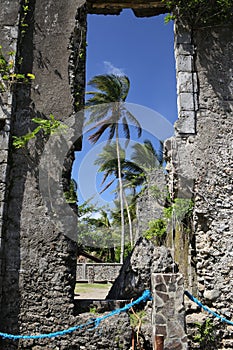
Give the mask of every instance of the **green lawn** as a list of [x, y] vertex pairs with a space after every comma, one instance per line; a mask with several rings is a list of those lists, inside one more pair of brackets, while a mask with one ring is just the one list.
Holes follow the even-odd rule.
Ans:
[[101, 289], [102, 290], [108, 290], [111, 286], [111, 284], [100, 284], [96, 283], [92, 284], [86, 283], [76, 283], [75, 290], [75, 294], [81, 293], [85, 293]]

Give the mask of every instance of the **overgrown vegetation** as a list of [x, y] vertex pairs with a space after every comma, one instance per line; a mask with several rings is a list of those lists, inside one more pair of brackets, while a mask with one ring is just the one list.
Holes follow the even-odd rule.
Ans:
[[216, 349], [215, 336], [215, 327], [213, 322], [211, 319], [207, 318], [203, 323], [196, 322], [195, 324], [197, 328], [196, 334], [194, 335], [193, 339], [194, 343], [198, 344], [199, 348], [199, 349], [204, 350]]
[[164, 219], [160, 218], [160, 219], [153, 220], [148, 223], [149, 227], [145, 232], [143, 235], [146, 239], [150, 240], [156, 244], [157, 245], [162, 245], [166, 237], [167, 231], [167, 223]]
[[163, 209], [163, 213], [162, 217], [158, 219], [152, 220], [148, 223], [149, 228], [143, 233], [143, 236], [157, 245], [161, 245], [164, 244], [167, 234], [169, 223], [173, 220], [176, 224], [181, 225], [184, 227], [189, 225], [186, 224], [191, 220], [194, 202], [190, 199], [176, 198], [173, 203], [172, 203], [167, 207]]
[[146, 317], [147, 315], [145, 310], [140, 310], [136, 311], [132, 308], [131, 307], [129, 315], [130, 317], [130, 323], [132, 330], [132, 340], [131, 349], [134, 350], [144, 350], [148, 348], [146, 347], [145, 346], [145, 341], [141, 328], [142, 324], [146, 322]]
[[2, 50], [2, 46], [0, 44], [0, 93], [5, 92], [11, 89], [13, 85], [21, 83], [22, 84], [27, 84], [31, 82], [31, 81], [35, 79], [35, 76], [31, 73], [22, 74], [20, 73], [16, 73], [14, 70], [14, 66], [15, 52], [13, 51], [7, 52], [5, 55]]
[[52, 114], [51, 113], [48, 119], [40, 118], [33, 118], [32, 121], [38, 125], [34, 130], [24, 135], [19, 137], [15, 136], [13, 136], [13, 144], [15, 148], [18, 148], [25, 147], [30, 140], [36, 137], [37, 134], [41, 131], [43, 131], [44, 135], [51, 135], [59, 131], [59, 130], [63, 130], [67, 127], [59, 121], [55, 119], [54, 115]]
[[165, 3], [170, 14], [166, 16], [165, 22], [168, 22], [174, 19], [178, 19], [185, 24], [189, 24], [193, 27], [215, 25], [228, 23], [232, 23], [233, 19], [233, 5], [232, 0], [161, 0]]

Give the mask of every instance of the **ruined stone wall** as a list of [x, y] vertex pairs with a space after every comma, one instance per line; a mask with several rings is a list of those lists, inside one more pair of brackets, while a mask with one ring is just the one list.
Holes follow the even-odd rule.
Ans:
[[114, 263], [100, 263], [96, 264], [92, 263], [77, 263], [76, 276], [76, 281], [85, 281], [89, 283], [94, 283], [106, 281], [104, 282], [114, 282], [117, 277], [118, 277], [122, 264]]
[[[167, 142], [167, 158], [170, 162], [170, 185], [176, 197], [185, 198], [193, 198], [194, 202], [192, 238], [189, 243], [189, 256], [193, 267], [190, 271], [190, 290], [206, 304], [232, 319], [232, 252], [232, 240], [233, 224], [232, 220], [233, 202], [232, 182], [233, 166], [232, 137], [233, 85], [232, 67], [233, 57], [233, 41], [232, 28], [228, 26], [196, 29], [191, 33], [178, 26], [176, 30], [176, 38], [175, 49], [176, 53], [179, 119], [176, 125], [176, 136]], [[219, 349], [229, 349], [233, 347], [230, 330], [225, 325]], [[197, 311], [194, 306], [193, 314], [187, 317], [188, 325], [192, 326], [194, 321], [198, 319]]]
[[[49, 209], [45, 204], [41, 194], [39, 182], [39, 162], [44, 149], [44, 144], [41, 133], [37, 139], [30, 142], [27, 148], [18, 150], [12, 147], [12, 137], [8, 147], [8, 135], [5, 120], [10, 120], [11, 135], [21, 136], [36, 126], [30, 121], [35, 116], [47, 118], [51, 112], [58, 119], [66, 120], [82, 103], [85, 80], [84, 68], [85, 62], [79, 60], [80, 49], [85, 47], [86, 19], [85, 9], [81, 8], [84, 2], [76, 0], [69, 1], [69, 7], [66, 1], [38, 1], [30, 0], [28, 4], [29, 8], [23, 22], [27, 25], [24, 33], [20, 24], [22, 20], [22, 8], [18, 0], [5, 1], [1, 0], [0, 38], [4, 53], [10, 50], [16, 50], [16, 71], [23, 73], [33, 73], [36, 79], [30, 84], [14, 84], [11, 89], [12, 97], [9, 91], [1, 96], [0, 105], [0, 118], [4, 121], [0, 136], [1, 188], [1, 262], [1, 305], [0, 320], [1, 332], [22, 333], [50, 332], [64, 327], [73, 322], [73, 299], [76, 265], [76, 242], [66, 236], [65, 232], [51, 220]], [[0, 339], [0, 349], [33, 349], [33, 342], [13, 342]], [[73, 94], [78, 83], [80, 90], [78, 95]], [[7, 179], [6, 177], [6, 161], [8, 156]], [[54, 348], [55, 342], [45, 348]], [[80, 74], [77, 78], [77, 68]]]
[[[0, 97], [0, 165], [1, 169], [0, 180], [0, 305], [1, 309], [0, 316], [1, 332], [30, 334], [49, 332], [79, 323], [83, 320], [73, 317], [73, 295], [76, 265], [76, 243], [65, 235], [64, 230], [51, 221], [49, 209], [44, 203], [39, 186], [39, 161], [45, 145], [39, 137], [30, 143], [26, 150], [15, 150], [8, 132], [10, 124], [12, 135], [22, 135], [35, 126], [30, 120], [35, 116], [47, 116], [51, 113], [63, 121], [82, 106], [83, 98], [85, 60], [81, 60], [81, 50], [85, 48], [86, 18], [84, 0], [57, 1], [45, 0], [30, 0], [28, 13], [25, 19], [28, 26], [25, 33], [18, 29], [22, 15], [22, 8], [18, 0], [0, 0], [0, 36], [4, 51], [16, 50], [16, 69], [23, 73], [32, 72], [36, 78], [32, 84], [16, 86], [9, 92]], [[222, 311], [225, 316], [233, 318], [231, 305], [232, 293], [232, 187], [232, 94], [233, 84], [232, 77], [233, 45], [232, 28], [227, 27], [205, 28], [189, 32], [178, 26], [176, 30], [175, 48], [177, 69], [179, 120], [176, 125], [177, 132], [175, 138], [167, 142], [167, 158], [170, 162], [171, 190], [175, 196], [194, 199], [194, 222], [192, 236], [188, 240], [190, 267], [188, 285], [202, 300], [210, 306]], [[88, 335], [83, 346], [79, 339], [62, 338], [51, 341], [34, 341], [10, 342], [0, 340], [0, 348], [5, 350], [22, 349], [80, 349], [88, 347], [89, 339]], [[130, 332], [125, 333], [125, 341], [123, 345], [119, 336], [128, 326], [128, 320], [126, 315], [117, 326], [111, 325], [98, 345], [98, 339], [93, 337], [89, 348], [129, 348]], [[225, 327], [220, 349], [233, 349], [230, 331]], [[138, 14], [143, 7], [147, 15], [153, 15], [156, 1], [150, 1], [153, 12], [146, 10], [143, 1], [139, 1]], [[110, 345], [108, 337], [113, 328], [116, 333]], [[188, 322], [193, 322], [197, 312], [192, 315], [187, 317]], [[107, 12], [110, 5], [107, 1], [102, 11]]]
[[[6, 238], [4, 235], [4, 228], [7, 219], [6, 214], [7, 189], [8, 169], [7, 165], [8, 159], [10, 130], [12, 103], [12, 95], [11, 91], [7, 91], [1, 94], [0, 99], [0, 306], [1, 308], [2, 300], [3, 284], [5, 271], [4, 246]], [[12, 0], [11, 2], [2, 0], [1, 3], [1, 9], [0, 24], [1, 40], [0, 44], [3, 52], [16, 51], [18, 32], [18, 4]], [[7, 268], [12, 271], [12, 275], [16, 266], [12, 265]]]
[[137, 228], [137, 239], [143, 235], [143, 234], [149, 227], [148, 225], [149, 221], [155, 220], [161, 218], [163, 215], [163, 210], [167, 193], [167, 185], [165, 176], [164, 172], [162, 168], [159, 168], [152, 171], [147, 177], [147, 184], [143, 192], [139, 197], [137, 201], [137, 219], [138, 223]]

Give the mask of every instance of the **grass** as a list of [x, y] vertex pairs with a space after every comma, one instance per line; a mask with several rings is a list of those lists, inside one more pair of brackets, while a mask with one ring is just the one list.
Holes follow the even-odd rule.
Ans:
[[93, 291], [93, 292], [98, 289], [107, 290], [108, 290], [111, 285], [109, 284], [100, 284], [96, 283], [92, 284], [86, 283], [76, 283], [75, 289], [75, 293], [84, 293], [89, 291]]

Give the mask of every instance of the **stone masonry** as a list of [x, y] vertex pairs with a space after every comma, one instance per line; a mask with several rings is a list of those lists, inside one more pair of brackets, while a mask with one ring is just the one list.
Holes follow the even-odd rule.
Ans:
[[[85, 34], [86, 28], [83, 1], [69, 1], [69, 7], [66, 1], [29, 1], [27, 14], [24, 20], [27, 25], [25, 33], [19, 30], [19, 24], [22, 19], [22, 4], [17, 0], [0, 0], [0, 37], [4, 53], [11, 50], [16, 50], [16, 68], [22, 73], [33, 73], [37, 79], [31, 84], [14, 85], [12, 89], [12, 103], [9, 93], [2, 95], [0, 102], [0, 115], [2, 128], [0, 136], [1, 188], [1, 244], [0, 256], [1, 268], [0, 282], [1, 308], [0, 317], [1, 331], [15, 334], [24, 333], [48, 332], [66, 327], [77, 322], [73, 318], [73, 299], [76, 265], [76, 243], [70, 239], [50, 220], [49, 210], [45, 205], [40, 194], [38, 172], [39, 161], [44, 147], [42, 140], [38, 139], [31, 143], [26, 150], [16, 150], [12, 145], [12, 139], [8, 148], [8, 121], [10, 121], [11, 135], [22, 135], [35, 126], [31, 121], [31, 117], [48, 117], [51, 112], [56, 118], [64, 120], [77, 110], [78, 97], [74, 95], [73, 90], [77, 83], [84, 90], [85, 78], [83, 64], [79, 59], [79, 51], [82, 41], [86, 41]], [[0, 349], [8, 350], [15, 349], [35, 349], [35, 342], [13, 342], [0, 339]], [[59, 349], [66, 348], [65, 341], [58, 340]], [[56, 347], [56, 339], [53, 343], [45, 345], [47, 349]], [[79, 76], [77, 80], [75, 70], [79, 67]], [[8, 156], [7, 182], [6, 179], [6, 164]]]
[[[39, 162], [45, 146], [44, 140], [39, 137], [31, 142], [26, 150], [16, 150], [12, 145], [12, 135], [23, 135], [35, 126], [31, 120], [35, 116], [47, 118], [51, 112], [60, 120], [65, 120], [82, 108], [85, 80], [86, 11], [94, 13], [113, 13], [119, 13], [122, 7], [132, 7], [137, 16], [149, 16], [164, 12], [164, 6], [156, 0], [147, 3], [142, 0], [134, 1], [100, 1], [70, 0], [68, 5], [66, 0], [29, 0], [27, 14], [23, 17], [23, 1], [13, 0], [0, 0], [0, 35], [3, 51], [16, 50], [16, 70], [22, 73], [34, 73], [36, 78], [31, 84], [15, 85], [0, 97], [0, 317], [1, 332], [25, 334], [56, 331], [79, 323], [83, 320], [74, 315], [73, 296], [76, 266], [76, 244], [61, 227], [50, 220], [50, 209], [43, 200], [39, 186]], [[197, 28], [191, 31], [177, 23], [175, 30], [175, 48], [177, 75], [179, 120], [176, 124], [176, 136], [167, 142], [167, 160], [172, 195], [182, 198], [192, 198], [194, 202], [192, 239], [189, 243], [189, 257], [194, 267], [190, 273], [194, 275], [190, 288], [201, 300], [227, 317], [233, 319], [232, 300], [233, 278], [232, 271], [233, 193], [232, 172], [233, 164], [232, 107], [233, 77], [232, 71], [233, 35], [232, 26]], [[116, 329], [112, 321], [105, 328], [100, 342], [97, 334], [91, 340], [90, 349], [129, 349], [130, 343], [129, 319], [126, 314], [119, 321]], [[50, 349], [69, 350], [86, 349], [90, 340], [85, 334], [85, 343], [81, 345], [79, 337], [66, 337], [49, 341], [25, 341], [13, 342], [0, 339], [0, 349], [9, 350], [23, 349], [31, 350]], [[233, 349], [231, 329], [225, 326], [218, 350]], [[197, 311], [190, 307], [186, 321], [190, 322], [190, 314], [193, 310], [192, 320], [199, 317]], [[24, 34], [20, 25], [23, 18], [28, 27]], [[81, 130], [82, 114], [76, 124]], [[80, 150], [80, 140], [74, 147]], [[124, 340], [119, 336], [124, 333]]]
[[84, 281], [89, 283], [108, 282], [114, 282], [117, 277], [118, 277], [122, 264], [114, 263], [77, 263], [76, 276], [76, 281], [82, 282]]
[[185, 331], [185, 309], [183, 304], [184, 292], [182, 274], [169, 273], [171, 274], [152, 273], [152, 288], [154, 301], [153, 306], [152, 318], [153, 334], [153, 338], [157, 335], [164, 335], [164, 350], [175, 349], [187, 349], [187, 337]]
[[[232, 241], [233, 223], [232, 219], [233, 201], [232, 181], [233, 157], [232, 147], [233, 137], [232, 133], [233, 87], [232, 63], [233, 41], [232, 29], [228, 26], [196, 29], [191, 32], [177, 24], [175, 32], [175, 47], [177, 71], [177, 80], [179, 119], [176, 124], [176, 137], [167, 141], [166, 147], [168, 166], [170, 177], [170, 189], [175, 197], [184, 198], [192, 198], [194, 202], [192, 238], [189, 242], [188, 253], [194, 267], [190, 272], [192, 275], [187, 286], [191, 292], [200, 298], [203, 302], [231, 319], [233, 318], [232, 301]], [[231, 329], [223, 324], [222, 342], [218, 349], [229, 349], [233, 348]], [[188, 326], [199, 319], [197, 309], [194, 306], [193, 315], [187, 315]], [[192, 305], [187, 313], [191, 313]], [[201, 314], [200, 320], [204, 321]]]

